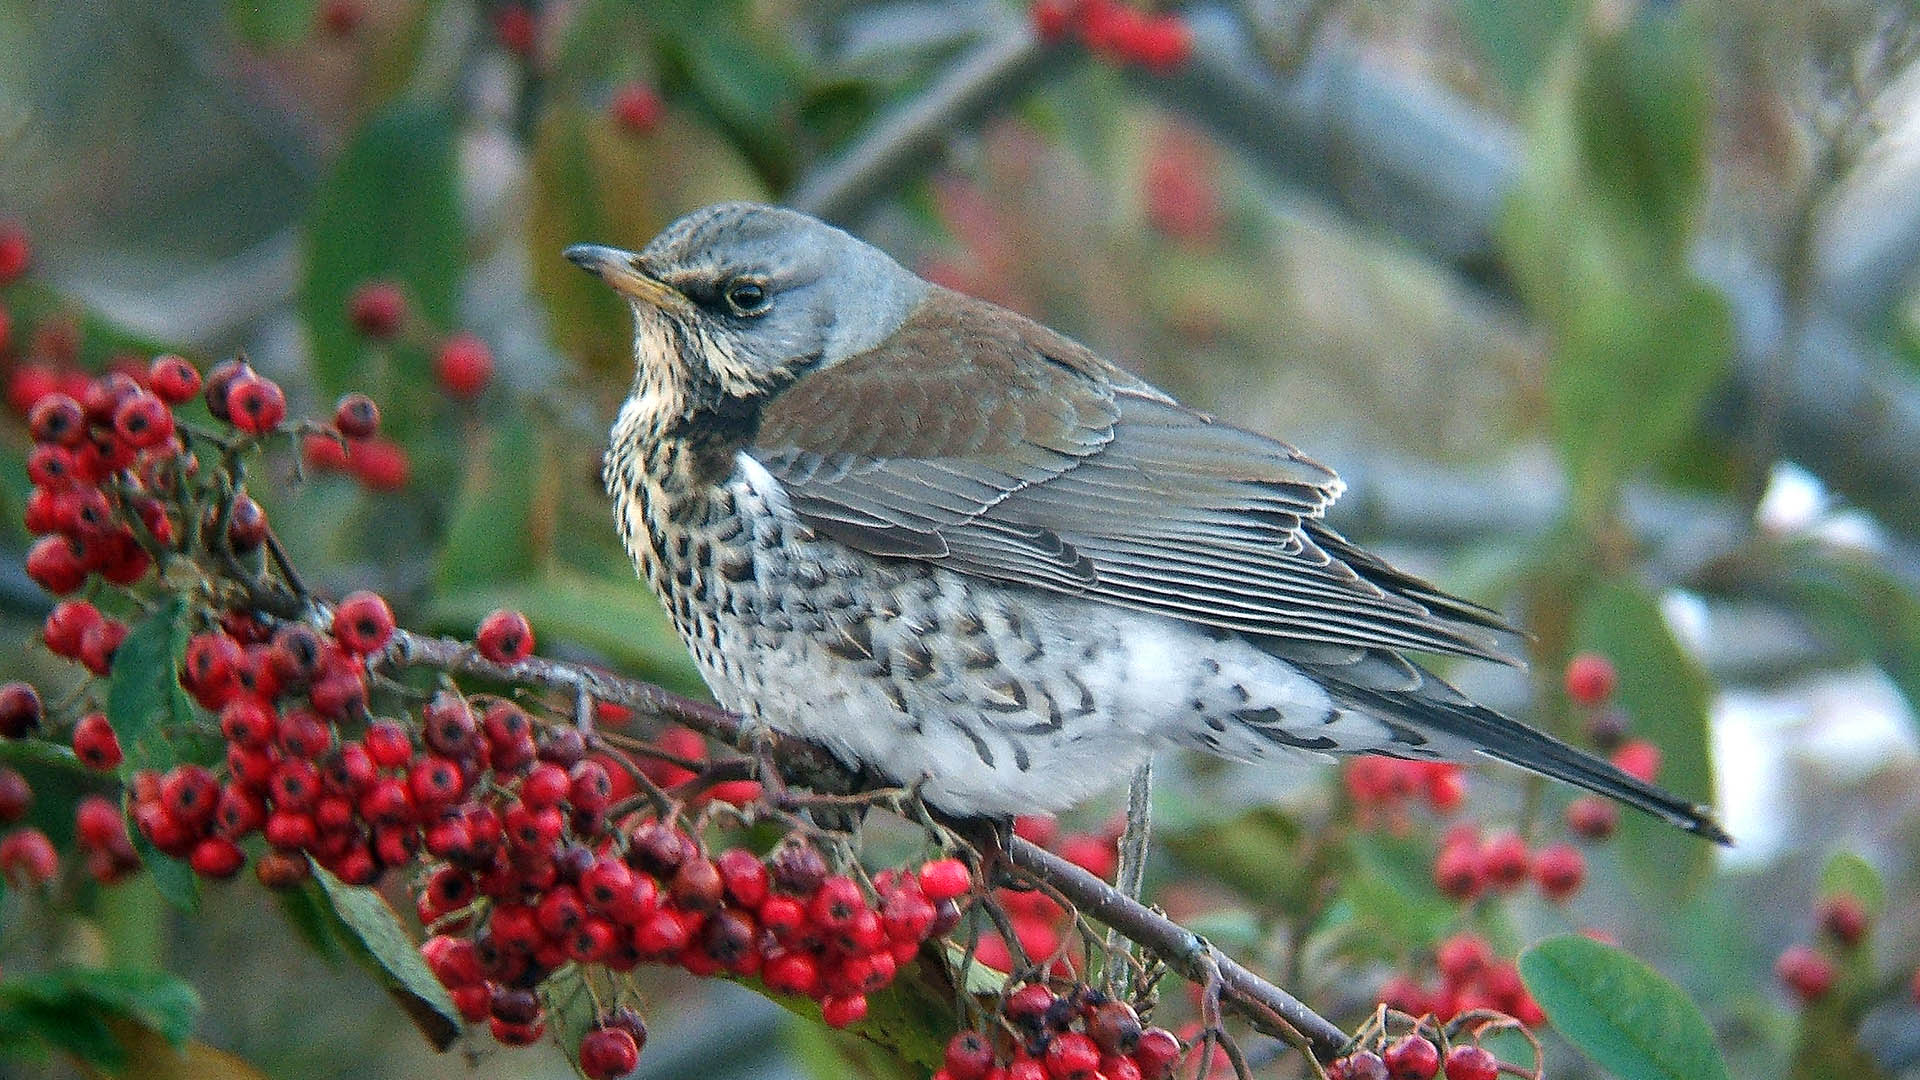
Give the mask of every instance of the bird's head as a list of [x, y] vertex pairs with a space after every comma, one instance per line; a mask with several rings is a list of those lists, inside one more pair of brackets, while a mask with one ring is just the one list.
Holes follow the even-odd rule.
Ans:
[[749, 400], [778, 392], [808, 371], [873, 348], [899, 327], [930, 286], [882, 252], [836, 228], [793, 210], [751, 203], [727, 203], [696, 210], [670, 225], [637, 254], [589, 244], [567, 248], [567, 258], [599, 277], [629, 301], [635, 312], [638, 383], [666, 389], [694, 408], [709, 403], [704, 399]]

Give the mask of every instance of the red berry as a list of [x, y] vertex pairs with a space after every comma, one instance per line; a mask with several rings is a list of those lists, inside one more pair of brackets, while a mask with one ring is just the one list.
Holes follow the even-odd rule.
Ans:
[[1439, 1068], [1440, 1056], [1437, 1047], [1429, 1040], [1417, 1034], [1409, 1034], [1389, 1045], [1382, 1055], [1387, 1071], [1392, 1080], [1432, 1080]]
[[0, 222], [0, 285], [9, 284], [24, 274], [31, 263], [32, 257], [31, 243], [25, 228], [15, 222]]
[[483, 657], [496, 663], [513, 664], [527, 659], [534, 651], [534, 638], [532, 629], [525, 616], [517, 611], [495, 610], [480, 623], [476, 639], [476, 646]]
[[336, 638], [345, 649], [354, 654], [369, 655], [380, 651], [391, 637], [395, 626], [393, 614], [386, 601], [379, 594], [368, 591], [359, 591], [351, 594], [342, 600], [335, 612], [333, 631]]
[[960, 1032], [949, 1041], [944, 1054], [945, 1072], [954, 1080], [982, 1080], [995, 1063], [995, 1054], [990, 1040], [981, 1032], [969, 1030]]
[[413, 744], [406, 730], [397, 723], [387, 720], [378, 720], [369, 725], [363, 741], [367, 752], [377, 766], [389, 769], [397, 768], [407, 763], [413, 754]]
[[1123, 1001], [1110, 1001], [1090, 1008], [1085, 1014], [1085, 1032], [1097, 1045], [1103, 1056], [1131, 1054], [1140, 1041], [1142, 1026], [1132, 1006]]
[[1572, 801], [1567, 807], [1565, 818], [1568, 827], [1578, 836], [1592, 840], [1604, 840], [1611, 836], [1618, 826], [1619, 812], [1615, 805], [1603, 798], [1596, 796], [1583, 796]]
[[220, 879], [233, 878], [245, 865], [245, 855], [242, 849], [230, 839], [215, 836], [201, 840], [194, 848], [189, 857], [189, 864], [196, 873], [204, 877]]
[[1535, 857], [1533, 869], [1534, 878], [1542, 894], [1549, 900], [1564, 901], [1579, 891], [1583, 883], [1586, 869], [1584, 859], [1579, 850], [1565, 842], [1544, 847]]
[[1611, 756], [1612, 763], [1624, 773], [1651, 784], [1657, 776], [1663, 757], [1658, 747], [1645, 739], [1635, 739], [1622, 744]]
[[1516, 888], [1526, 880], [1529, 868], [1529, 855], [1524, 841], [1516, 833], [1506, 832], [1490, 837], [1479, 852], [1479, 877], [1492, 888], [1503, 891]]
[[8, 825], [20, 820], [26, 813], [32, 802], [33, 792], [27, 780], [15, 769], [0, 766], [0, 825]]
[[1590, 707], [1601, 705], [1611, 698], [1617, 686], [1617, 673], [1611, 661], [1604, 656], [1589, 652], [1577, 654], [1569, 662], [1565, 671], [1565, 689], [1569, 698], [1577, 704]]
[[87, 628], [82, 634], [79, 660], [86, 669], [97, 676], [109, 675], [113, 658], [129, 631], [127, 625], [116, 620], [105, 619]]
[[357, 442], [349, 448], [349, 467], [363, 486], [372, 491], [389, 492], [401, 490], [407, 485], [410, 475], [410, 459], [405, 449], [393, 442], [375, 438]]
[[0, 839], [0, 875], [17, 886], [41, 886], [52, 880], [58, 870], [58, 855], [51, 841], [43, 831], [35, 827], [21, 827]]
[[964, 862], [956, 858], [949, 857], [930, 862], [920, 867], [919, 878], [922, 893], [933, 902], [956, 899], [968, 893], [972, 884], [970, 872]]
[[117, 802], [102, 795], [94, 794], [82, 798], [76, 806], [75, 816], [76, 838], [81, 847], [93, 850], [107, 850], [129, 843], [124, 818]]
[[168, 405], [156, 396], [143, 392], [131, 396], [121, 403], [114, 416], [114, 427], [116, 434], [130, 445], [142, 449], [151, 448], [167, 441], [174, 435], [174, 417]]
[[822, 1021], [835, 1029], [844, 1028], [865, 1018], [868, 1011], [868, 999], [862, 994], [829, 996], [821, 1001]]
[[1333, 1062], [1328, 1070], [1329, 1080], [1389, 1080], [1388, 1068], [1380, 1055], [1371, 1051], [1357, 1051]]
[[639, 1048], [633, 1036], [626, 1031], [613, 1028], [600, 1028], [587, 1032], [582, 1038], [579, 1050], [580, 1071], [591, 1080], [612, 1080], [626, 1075], [638, 1067]]
[[626, 83], [615, 91], [609, 103], [609, 111], [615, 121], [624, 131], [637, 136], [649, 135], [656, 130], [664, 117], [664, 104], [659, 94], [650, 86], [643, 83]]
[[1476, 844], [1470, 840], [1445, 844], [1435, 862], [1433, 876], [1435, 885], [1445, 895], [1456, 900], [1464, 900], [1471, 897], [1479, 890], [1481, 882], [1481, 862]]
[[726, 894], [740, 906], [757, 910], [768, 899], [770, 888], [770, 877], [764, 864], [749, 851], [741, 848], [733, 848], [721, 853], [715, 861]]
[[441, 347], [435, 359], [435, 372], [442, 389], [457, 397], [471, 397], [478, 393], [490, 379], [493, 371], [493, 359], [489, 347], [477, 336], [469, 332], [463, 332], [450, 337]]
[[76, 755], [82, 763], [95, 770], [106, 771], [117, 768], [123, 759], [122, 751], [113, 728], [104, 713], [92, 712], [83, 717], [76, 725], [72, 734], [72, 744]]
[[338, 37], [348, 36], [358, 29], [366, 17], [366, 8], [363, 0], [328, 0], [322, 6], [318, 16], [319, 25], [326, 33]]
[[16, 681], [0, 685], [0, 736], [9, 739], [23, 739], [38, 729], [42, 720], [42, 704], [35, 688], [28, 683]]
[[359, 393], [349, 393], [339, 399], [333, 419], [334, 428], [348, 439], [368, 439], [378, 431], [380, 414], [377, 404], [367, 395]]
[[770, 876], [775, 887], [784, 892], [800, 896], [810, 895], [823, 884], [829, 873], [829, 868], [824, 858], [816, 848], [803, 841], [785, 843], [775, 849], [769, 859]]
[[1478, 1046], [1458, 1045], [1450, 1049], [1445, 1058], [1445, 1080], [1498, 1080], [1499, 1061], [1492, 1053]]
[[1492, 961], [1491, 951], [1484, 940], [1469, 932], [1464, 932], [1444, 940], [1436, 949], [1436, 964], [1443, 978], [1456, 985], [1473, 981]]
[[350, 296], [347, 303], [348, 318], [358, 332], [374, 340], [390, 340], [400, 333], [408, 314], [407, 299], [401, 287], [393, 281], [374, 281], [361, 284]]
[[769, 957], [763, 969], [763, 978], [769, 988], [782, 993], [815, 996], [819, 985], [818, 967], [812, 955], [800, 952], [784, 952], [775, 957]]
[[227, 543], [237, 553], [246, 553], [257, 549], [264, 542], [268, 526], [267, 516], [263, 508], [250, 497], [243, 494], [235, 497], [228, 519]]
[[87, 418], [81, 405], [70, 396], [58, 393], [50, 393], [40, 398], [33, 406], [28, 417], [30, 435], [38, 442], [77, 448], [87, 435]]
[[499, 11], [495, 18], [496, 35], [502, 47], [516, 56], [524, 58], [531, 56], [536, 44], [536, 24], [531, 10], [522, 4], [515, 3]]
[[1852, 948], [1858, 945], [1865, 937], [1869, 927], [1869, 919], [1866, 910], [1858, 898], [1848, 893], [1838, 893], [1821, 899], [1817, 907], [1818, 920], [1822, 929], [1844, 948]]
[[148, 370], [147, 380], [152, 392], [168, 405], [177, 405], [192, 400], [201, 390], [203, 380], [198, 370], [184, 357], [174, 354], [162, 354], [153, 360]]
[[230, 422], [241, 431], [251, 434], [262, 434], [275, 430], [286, 417], [286, 403], [283, 391], [274, 381], [255, 375], [248, 375], [234, 380], [227, 390], [226, 399]]
[[1092, 1080], [1098, 1071], [1100, 1056], [1097, 1046], [1085, 1035], [1073, 1032], [1057, 1035], [1049, 1044], [1044, 1059], [1044, 1066], [1050, 1080]]
[[1075, 0], [1034, 0], [1029, 9], [1030, 18], [1038, 37], [1043, 41], [1051, 43], [1064, 39], [1074, 15]]
[[[84, 553], [73, 539], [59, 535], [48, 535], [35, 542], [29, 550], [25, 560], [25, 568], [30, 578], [53, 595], [65, 595], [79, 588], [85, 581], [88, 572]], [[0, 710], [0, 733], [5, 731], [4, 710]]]
[[1181, 1050], [1179, 1040], [1168, 1030], [1158, 1027], [1151, 1027], [1144, 1029], [1139, 1044], [1131, 1057], [1140, 1068], [1143, 1080], [1161, 1080], [1170, 1075], [1180, 1056]]

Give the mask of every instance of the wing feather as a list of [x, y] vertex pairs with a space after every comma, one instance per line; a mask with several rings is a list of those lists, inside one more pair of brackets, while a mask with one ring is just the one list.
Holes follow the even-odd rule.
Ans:
[[765, 409], [753, 455], [787, 488], [795, 511], [817, 531], [870, 554], [939, 561], [957, 572], [1064, 592], [1209, 626], [1334, 650], [1413, 649], [1508, 660], [1505, 623], [1492, 611], [1442, 592], [1352, 545], [1318, 519], [1344, 488], [1335, 473], [1288, 446], [1186, 408], [1044, 327], [959, 295], [938, 290], [885, 346], [809, 372]]

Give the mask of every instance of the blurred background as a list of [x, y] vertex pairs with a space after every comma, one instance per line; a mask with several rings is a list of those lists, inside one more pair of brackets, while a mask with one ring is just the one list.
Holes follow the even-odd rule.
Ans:
[[[1662, 3], [1621, 0], [1261, 0], [1137, 10], [1130, 36], [1085, 31], [1073, 3], [567, 0], [526, 6], [467, 0], [0, 0], [0, 214], [33, 237], [33, 276], [1, 293], [14, 325], [0, 364], [100, 367], [125, 350], [179, 349], [203, 362], [242, 350], [311, 416], [354, 388], [386, 407], [388, 457], [303, 471], [287, 456], [261, 497], [306, 574], [325, 590], [373, 587], [396, 599], [403, 623], [466, 634], [494, 606], [524, 609], [546, 649], [698, 692], [697, 678], [619, 549], [596, 475], [606, 427], [632, 375], [627, 312], [558, 254], [575, 241], [637, 248], [680, 212], [732, 197], [788, 202], [855, 230], [929, 278], [1040, 317], [1197, 406], [1296, 444], [1349, 479], [1334, 524], [1410, 568], [1510, 612], [1535, 634], [1531, 672], [1449, 669], [1474, 694], [1577, 739], [1592, 722], [1559, 688], [1566, 658], [1596, 648], [1619, 665], [1626, 722], [1663, 751], [1662, 783], [1717, 804], [1739, 845], [1722, 853], [1635, 821], [1590, 854], [1590, 885], [1568, 906], [1529, 897], [1460, 917], [1412, 873], [1359, 856], [1345, 873], [1380, 886], [1344, 893], [1310, 926], [1288, 905], [1289, 839], [1345, 797], [1334, 768], [1252, 773], [1169, 760], [1157, 796], [1163, 836], [1148, 888], [1338, 1019], [1358, 1016], [1386, 973], [1465, 919], [1509, 947], [1560, 929], [1599, 928], [1679, 982], [1707, 1011], [1737, 1077], [1920, 1075], [1920, 1016], [1907, 990], [1920, 950], [1920, 271], [1920, 8], [1902, 1]], [[19, 895], [8, 896], [0, 962], [61, 951], [177, 970], [207, 999], [197, 1036], [279, 1078], [569, 1075], [552, 1049], [433, 1052], [358, 969], [304, 950], [251, 882], [213, 889], [200, 917], [173, 915], [138, 881], [85, 899], [94, 920], [51, 941]], [[644, 1077], [827, 1077], [859, 1072], [833, 1043], [748, 991], [668, 973], [652, 981]], [[1848, 957], [1845, 1002], [1800, 1010], [1771, 974], [1783, 948], [1815, 939], [1814, 900], [1838, 875], [1877, 896], [1868, 955]], [[7, 432], [0, 664], [7, 678], [68, 679], [32, 640], [48, 601], [20, 572], [23, 432]], [[1490, 768], [1473, 772], [1464, 814], [1552, 837], [1568, 796]], [[357, 333], [349, 299], [370, 280], [398, 283], [407, 316], [388, 343]], [[456, 387], [437, 356], [456, 331], [484, 341], [492, 377]], [[1436, 835], [1448, 822], [1418, 807], [1379, 848]], [[1593, 1068], [1555, 1055], [1555, 1076]]]

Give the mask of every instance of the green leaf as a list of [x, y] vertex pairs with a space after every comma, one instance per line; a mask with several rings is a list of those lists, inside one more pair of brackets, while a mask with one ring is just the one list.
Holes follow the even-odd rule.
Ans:
[[1702, 201], [1707, 155], [1707, 131], [1711, 102], [1704, 42], [1687, 22], [1673, 14], [1643, 9], [1617, 29], [1599, 32], [1589, 41], [1575, 88], [1575, 119], [1583, 171], [1596, 193], [1673, 258], [1683, 257]]
[[683, 694], [704, 694], [704, 682], [653, 594], [635, 578], [593, 579], [557, 570], [536, 579], [492, 588], [460, 589], [437, 595], [427, 615], [431, 625], [446, 632], [470, 635], [481, 618], [498, 607], [518, 610], [527, 615], [541, 643], [565, 641], [589, 648], [629, 671]]
[[1876, 558], [1815, 543], [1789, 546], [1780, 567], [1771, 575], [1779, 584], [1787, 602], [1816, 622], [1826, 638], [1839, 648], [1877, 665], [1900, 690], [1915, 717], [1920, 719], [1920, 597], [1907, 583], [1881, 565]]
[[[424, 414], [426, 401], [393, 400], [390, 387], [371, 386], [368, 354], [349, 322], [345, 304], [353, 291], [368, 280], [391, 279], [403, 284], [412, 306], [428, 325], [444, 330], [452, 327], [464, 248], [458, 213], [453, 119], [447, 108], [401, 99], [375, 113], [346, 148], [317, 193], [308, 218], [301, 310], [312, 336], [314, 376], [329, 397], [353, 388], [381, 392], [390, 434], [404, 438], [416, 410]], [[401, 346], [394, 351], [402, 367], [424, 372], [427, 358], [416, 349]], [[424, 397], [429, 379], [405, 381]]]
[[1548, 939], [1525, 950], [1517, 961], [1524, 983], [1559, 1032], [1601, 1066], [1622, 1080], [1727, 1080], [1728, 1073], [1711, 1032], [1697, 1007], [1670, 981], [1639, 960], [1622, 951], [1576, 934]]
[[199, 877], [186, 862], [161, 853], [133, 823], [129, 817], [126, 828], [134, 847], [158, 894], [177, 910], [190, 913], [198, 911], [201, 898], [201, 886]]
[[1698, 282], [1654, 276], [1634, 266], [1597, 260], [1575, 268], [1583, 299], [1571, 308], [1549, 371], [1547, 388], [1554, 432], [1568, 466], [1576, 506], [1590, 513], [1611, 505], [1621, 484], [1637, 469], [1663, 456], [1694, 428], [1708, 394], [1720, 383], [1732, 352], [1731, 311], [1720, 293]]
[[275, 902], [298, 938], [317, 955], [329, 961], [339, 960], [343, 955], [340, 935], [340, 921], [319, 885], [311, 880], [298, 887], [274, 892]]
[[309, 36], [315, 25], [316, 0], [228, 0], [227, 8], [232, 25], [243, 41], [253, 46], [278, 47], [294, 44]]
[[[1655, 598], [1637, 585], [1619, 580], [1599, 583], [1585, 599], [1575, 621], [1575, 648], [1594, 651], [1611, 659], [1620, 676], [1615, 701], [1628, 714], [1634, 732], [1657, 744], [1663, 757], [1658, 782], [1667, 789], [1695, 801], [1708, 801], [1714, 792], [1709, 719], [1711, 687], [1705, 671], [1677, 644]], [[1625, 866], [1650, 893], [1675, 902], [1694, 891], [1712, 868], [1712, 846], [1648, 815], [1628, 811], [1623, 817], [1620, 845]]]
[[1516, 98], [1528, 90], [1585, 5], [1578, 0], [1462, 0], [1457, 9], [1459, 19], [1474, 38], [1506, 90]]
[[545, 445], [528, 414], [516, 413], [500, 417], [471, 457], [468, 471], [438, 561], [436, 580], [438, 589], [495, 585], [531, 577], [551, 547], [554, 526], [551, 494], [543, 498], [541, 488], [550, 493], [559, 481]]
[[350, 947], [369, 968], [379, 974], [391, 994], [437, 1050], [445, 1050], [458, 1035], [461, 1022], [446, 990], [428, 969], [415, 944], [383, 897], [371, 889], [349, 885], [315, 863], [312, 871], [340, 923], [351, 934]]
[[1398, 838], [1376, 833], [1355, 833], [1348, 844], [1354, 864], [1342, 879], [1340, 897], [1367, 947], [1383, 955], [1398, 955], [1434, 944], [1452, 928], [1458, 913], [1457, 907], [1439, 892], [1432, 879], [1432, 846], [1415, 838]]
[[142, 970], [67, 968], [0, 981], [0, 1032], [37, 1037], [88, 1063], [111, 1069], [121, 1068], [128, 1055], [108, 1027], [110, 1020], [129, 1020], [157, 1034], [176, 1050], [185, 1047], [202, 1003], [190, 985], [170, 974]]
[[1819, 893], [1824, 898], [1845, 895], [1858, 900], [1870, 919], [1876, 920], [1885, 912], [1886, 902], [1883, 880], [1877, 870], [1863, 858], [1850, 852], [1838, 852], [1830, 858], [1821, 875]]
[[1163, 847], [1185, 865], [1217, 879], [1266, 910], [1298, 912], [1310, 906], [1316, 877], [1295, 855], [1303, 849], [1303, 832], [1299, 822], [1275, 807], [1257, 807], [1227, 821], [1203, 824], [1195, 828], [1165, 831], [1159, 839]]
[[637, 250], [676, 216], [709, 203], [731, 199], [765, 200], [767, 193], [738, 154], [712, 132], [671, 108], [657, 131], [639, 138], [618, 128], [605, 109], [591, 108], [577, 100], [557, 96], [540, 112], [533, 138], [527, 244], [534, 289], [545, 305], [556, 346], [582, 361], [591, 376], [630, 378], [633, 363], [631, 315], [624, 302], [601, 283], [565, 261], [560, 252], [573, 243], [590, 242]]
[[699, 0], [667, 0], [652, 25], [666, 85], [677, 96], [688, 96], [749, 160], [771, 188], [781, 189], [791, 181], [796, 166], [793, 124], [801, 92], [800, 67], [781, 36], [755, 32], [741, 5]]
[[164, 768], [175, 760], [166, 728], [192, 723], [195, 716], [193, 704], [179, 685], [178, 673], [188, 637], [185, 619], [187, 599], [182, 594], [155, 611], [129, 633], [115, 655], [107, 689], [106, 714], [126, 752], [123, 777], [138, 768]]

